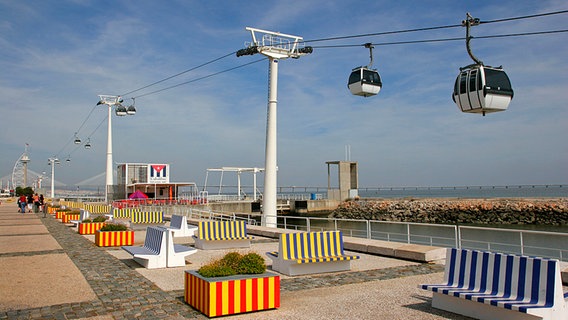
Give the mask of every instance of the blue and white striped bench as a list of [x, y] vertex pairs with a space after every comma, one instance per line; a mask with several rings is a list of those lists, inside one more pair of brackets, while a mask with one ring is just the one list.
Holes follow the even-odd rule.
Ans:
[[174, 237], [185, 237], [194, 236], [195, 231], [199, 229], [195, 226], [189, 226], [187, 222], [187, 216], [172, 215], [168, 229], [172, 231]]
[[167, 267], [167, 230], [159, 227], [148, 227], [146, 230], [146, 235], [143, 247], [137, 246], [122, 246], [121, 248], [131, 254], [136, 262], [149, 269], [159, 268], [163, 268]]
[[297, 233], [279, 234], [279, 252], [267, 252], [267, 255], [273, 260], [272, 269], [279, 272], [290, 276], [319, 273], [345, 271], [350, 270], [350, 261], [359, 259], [359, 256], [348, 255], [344, 253], [342, 231], [323, 231], [321, 232], [301, 232]]
[[547, 319], [551, 320], [568, 319], [568, 295], [563, 291], [559, 264], [559, 260], [489, 252], [450, 248], [447, 253], [444, 280], [444, 284], [423, 284], [418, 287], [433, 292], [432, 307], [464, 315], [478, 319]]

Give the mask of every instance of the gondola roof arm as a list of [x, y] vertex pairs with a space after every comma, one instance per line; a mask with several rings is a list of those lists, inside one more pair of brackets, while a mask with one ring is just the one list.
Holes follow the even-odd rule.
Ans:
[[471, 26], [475, 26], [480, 24], [480, 19], [478, 18], [474, 18], [469, 14], [471, 13], [467, 13], [467, 19], [462, 21], [462, 26], [466, 26], [466, 48], [469, 55], [476, 64], [479, 65], [483, 66], [483, 62], [476, 57], [472, 52], [471, 49], [470, 42], [473, 37], [470, 34], [470, 30]]

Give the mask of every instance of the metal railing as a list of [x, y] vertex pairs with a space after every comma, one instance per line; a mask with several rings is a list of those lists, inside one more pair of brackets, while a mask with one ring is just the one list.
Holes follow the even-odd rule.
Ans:
[[[301, 231], [325, 231], [340, 230], [346, 236], [362, 238], [433, 246], [496, 251], [500, 252], [553, 258], [568, 262], [568, 233], [495, 228], [400, 222], [393, 222], [370, 220], [327, 218], [291, 216], [277, 216], [277, 228], [289, 229]], [[243, 220], [252, 225], [260, 224], [261, 214], [249, 214], [230, 212], [216, 212], [185, 206], [162, 206], [154, 209], [163, 210], [166, 215], [183, 215], [193, 219]]]
[[278, 216], [277, 227], [302, 231], [315, 231], [340, 230], [347, 236], [413, 244], [470, 249], [486, 250], [525, 255], [539, 256], [558, 259], [562, 261], [568, 261], [568, 233], [535, 231], [514, 229], [506, 229], [463, 226], [431, 224], [349, 219], [323, 218], [288, 216]]

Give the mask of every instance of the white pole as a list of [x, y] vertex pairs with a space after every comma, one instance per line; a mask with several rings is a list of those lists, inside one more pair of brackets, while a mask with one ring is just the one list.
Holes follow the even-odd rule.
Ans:
[[263, 226], [276, 228], [277, 224], [277, 136], [277, 90], [278, 68], [278, 59], [269, 56], [269, 90], [267, 118], [266, 148], [265, 153], [265, 173], [263, 203]]
[[108, 197], [111, 190], [112, 190], [113, 180], [113, 168], [112, 145], [112, 105], [108, 103], [108, 127], [107, 152], [106, 175], [106, 183], [105, 202], [108, 203], [109, 199]]
[[257, 199], [257, 190], [256, 192], [257, 184], [257, 177], [256, 172], [257, 174], [257, 168], [254, 168], [253, 175], [253, 200], [256, 201]]
[[54, 194], [54, 173], [55, 161], [52, 159], [50, 159], [51, 165], [52, 166], [51, 171], [51, 193], [52, 203], [53, 205], [55, 195]]

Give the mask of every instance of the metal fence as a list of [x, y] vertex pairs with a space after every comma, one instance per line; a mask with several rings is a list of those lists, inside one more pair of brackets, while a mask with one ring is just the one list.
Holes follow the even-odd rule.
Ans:
[[277, 222], [277, 227], [281, 228], [308, 231], [340, 230], [347, 236], [388, 241], [436, 246], [483, 250], [489, 250], [517, 254], [539, 256], [558, 259], [562, 261], [568, 261], [568, 233], [535, 231], [512, 229], [487, 228], [479, 227], [414, 223], [376, 221], [370, 220], [323, 218], [288, 216], [279, 216]]
[[[397, 242], [444, 247], [452, 247], [469, 249], [499, 251], [500, 252], [553, 258], [568, 262], [568, 233], [535, 231], [514, 229], [488, 228], [481, 227], [381, 221], [369, 220], [328, 218], [289, 216], [277, 216], [277, 228], [290, 229], [301, 231], [321, 231], [340, 230], [346, 236]], [[201, 210], [186, 206], [162, 206], [154, 209], [163, 210], [166, 215], [183, 215], [195, 219], [243, 220], [252, 225], [259, 225], [261, 221], [261, 214], [248, 214], [228, 212], [213, 212], [209, 210]]]

